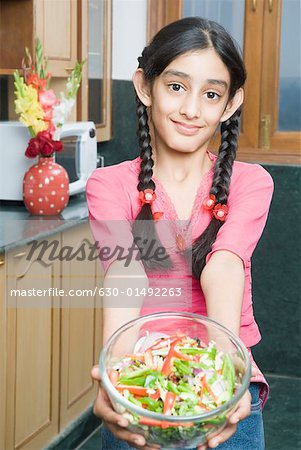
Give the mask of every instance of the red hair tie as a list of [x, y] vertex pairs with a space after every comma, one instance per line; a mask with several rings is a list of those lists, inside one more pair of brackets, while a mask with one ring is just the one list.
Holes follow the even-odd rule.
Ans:
[[144, 190], [139, 192], [139, 198], [143, 205], [146, 204], [150, 204], [151, 206], [153, 202], [156, 198], [156, 195], [152, 189], [146, 189]]
[[222, 221], [225, 221], [228, 213], [228, 207], [225, 205], [220, 203], [216, 204], [216, 198], [214, 194], [210, 194], [204, 201], [203, 204], [203, 208], [207, 210], [212, 211], [212, 215], [216, 218], [215, 219]]
[[214, 208], [212, 212], [214, 217], [218, 220], [223, 221], [225, 221], [228, 213], [228, 208], [226, 205], [218, 203]]
[[203, 205], [204, 209], [208, 210], [212, 210], [214, 207], [216, 202], [216, 198], [214, 194], [211, 194], [204, 200]]
[[[144, 190], [139, 192], [139, 198], [142, 204], [149, 204], [152, 208], [152, 204], [156, 198], [156, 195], [152, 189], [146, 189]], [[162, 212], [154, 212], [152, 211], [154, 221], [156, 222], [161, 219], [164, 213]]]

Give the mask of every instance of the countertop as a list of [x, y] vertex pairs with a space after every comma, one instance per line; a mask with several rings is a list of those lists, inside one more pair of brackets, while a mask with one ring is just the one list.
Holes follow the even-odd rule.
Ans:
[[81, 193], [70, 197], [68, 205], [60, 215], [54, 216], [31, 216], [22, 202], [0, 201], [0, 252], [7, 251], [30, 242], [35, 239], [40, 239], [63, 231], [67, 229], [88, 221], [88, 211], [85, 194]]

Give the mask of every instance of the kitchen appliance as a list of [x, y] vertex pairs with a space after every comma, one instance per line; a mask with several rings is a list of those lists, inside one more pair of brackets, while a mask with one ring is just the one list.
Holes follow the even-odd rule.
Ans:
[[[89, 122], [77, 122], [64, 124], [61, 130], [60, 139], [64, 145], [62, 152], [55, 154], [55, 160], [67, 170], [70, 179], [69, 190], [70, 196], [85, 191], [86, 182], [90, 174], [97, 166], [97, 145], [95, 127], [94, 122]], [[26, 126], [19, 122], [15, 121], [0, 122], [0, 150], [1, 154], [0, 173], [1, 184], [0, 185], [0, 200], [23, 200], [22, 190], [23, 178], [25, 173], [31, 165], [38, 161], [38, 158], [27, 158], [24, 154], [29, 140], [31, 137]]]

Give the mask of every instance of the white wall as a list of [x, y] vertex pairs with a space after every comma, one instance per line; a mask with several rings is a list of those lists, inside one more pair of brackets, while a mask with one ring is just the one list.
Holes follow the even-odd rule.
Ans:
[[132, 75], [138, 64], [137, 59], [140, 55], [146, 43], [147, 11], [147, 0], [113, 0], [113, 25], [112, 66], [112, 75], [113, 79], [124, 80], [131, 80]]

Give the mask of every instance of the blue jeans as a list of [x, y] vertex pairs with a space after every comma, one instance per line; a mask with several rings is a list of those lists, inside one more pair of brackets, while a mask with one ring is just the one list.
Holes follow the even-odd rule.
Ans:
[[[260, 384], [256, 383], [251, 383], [249, 389], [252, 397], [251, 410], [251, 414], [245, 419], [238, 424], [236, 432], [229, 440], [217, 447], [220, 450], [264, 450], [265, 446], [264, 441], [264, 434], [261, 404], [260, 397], [259, 399]], [[134, 450], [134, 448], [130, 446], [124, 441], [122, 441], [114, 437], [109, 430], [102, 426], [101, 434], [102, 436], [102, 450]]]

